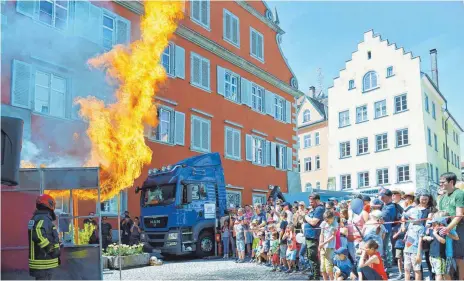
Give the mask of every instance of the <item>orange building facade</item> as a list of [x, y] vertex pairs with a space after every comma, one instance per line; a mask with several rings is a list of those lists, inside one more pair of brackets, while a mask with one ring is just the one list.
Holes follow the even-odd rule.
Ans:
[[[160, 168], [200, 153], [219, 152], [224, 166], [228, 203], [237, 206], [265, 201], [270, 185], [280, 186], [283, 192], [287, 191], [288, 173], [296, 172], [296, 121], [295, 98], [301, 95], [296, 78], [287, 64], [280, 48], [283, 32], [278, 25], [278, 19], [262, 1], [192, 1], [184, 4], [185, 14], [163, 55], [162, 62], [169, 77], [156, 95], [155, 101], [159, 109], [159, 127], [146, 130], [146, 142], [153, 152], [152, 163], [145, 167], [140, 178], [135, 180], [134, 186], [121, 194], [122, 209], [136, 216], [140, 214], [139, 195], [134, 193], [134, 187], [142, 185], [150, 168]], [[34, 144], [42, 156], [72, 166], [74, 159], [84, 162], [91, 146], [85, 134], [87, 124], [78, 117], [78, 108], [72, 102], [78, 96], [94, 95], [108, 103], [112, 102], [114, 89], [104, 83], [104, 74], [88, 68], [86, 60], [118, 44], [126, 44], [139, 38], [140, 17], [143, 13], [143, 5], [137, 1], [90, 2], [86, 1], [2, 1], [2, 115], [22, 118], [25, 122], [24, 139]], [[113, 199], [96, 206], [107, 216], [117, 215], [117, 199]], [[94, 204], [82, 203], [79, 208], [80, 212], [95, 211]], [[63, 211], [69, 211], [65, 198], [57, 198]]]

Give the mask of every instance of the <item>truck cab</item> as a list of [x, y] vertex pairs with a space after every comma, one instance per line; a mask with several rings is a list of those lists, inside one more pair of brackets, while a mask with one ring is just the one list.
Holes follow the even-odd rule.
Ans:
[[224, 173], [219, 153], [209, 153], [185, 159], [173, 165], [169, 165], [160, 169], [151, 169], [141, 188], [137, 187], [136, 192], [140, 192], [141, 222], [143, 227], [142, 240], [154, 248], [161, 250], [161, 254], [180, 255], [192, 254], [201, 257], [215, 254], [215, 241], [214, 236], [216, 227], [220, 217], [224, 215], [226, 204], [226, 197]]

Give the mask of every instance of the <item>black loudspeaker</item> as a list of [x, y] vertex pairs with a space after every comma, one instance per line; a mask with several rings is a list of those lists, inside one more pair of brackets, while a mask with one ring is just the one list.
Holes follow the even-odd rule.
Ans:
[[22, 119], [10, 117], [1, 116], [1, 184], [12, 186], [18, 185], [19, 179], [20, 157], [22, 146], [22, 142], [23, 128], [24, 122]]

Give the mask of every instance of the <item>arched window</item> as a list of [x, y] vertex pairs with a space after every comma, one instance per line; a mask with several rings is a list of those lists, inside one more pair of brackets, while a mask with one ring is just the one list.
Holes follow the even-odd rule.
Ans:
[[310, 110], [305, 110], [303, 114], [303, 122], [305, 123], [310, 121]]
[[363, 91], [367, 91], [375, 88], [378, 86], [377, 81], [377, 74], [375, 71], [371, 71], [367, 73], [366, 73], [363, 79]]
[[313, 191], [312, 184], [310, 183], [306, 183], [305, 190], [306, 188], [306, 192], [312, 192]]
[[317, 181], [316, 184], [316, 189], [320, 189], [321, 187], [321, 185], [319, 181]]

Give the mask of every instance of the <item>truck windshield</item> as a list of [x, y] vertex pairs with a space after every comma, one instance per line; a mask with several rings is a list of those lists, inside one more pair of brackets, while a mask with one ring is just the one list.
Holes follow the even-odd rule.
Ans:
[[144, 199], [144, 206], [148, 206], [165, 205], [171, 204], [175, 202], [176, 188], [176, 184], [171, 184], [167, 185], [155, 186], [144, 189], [142, 195]]

